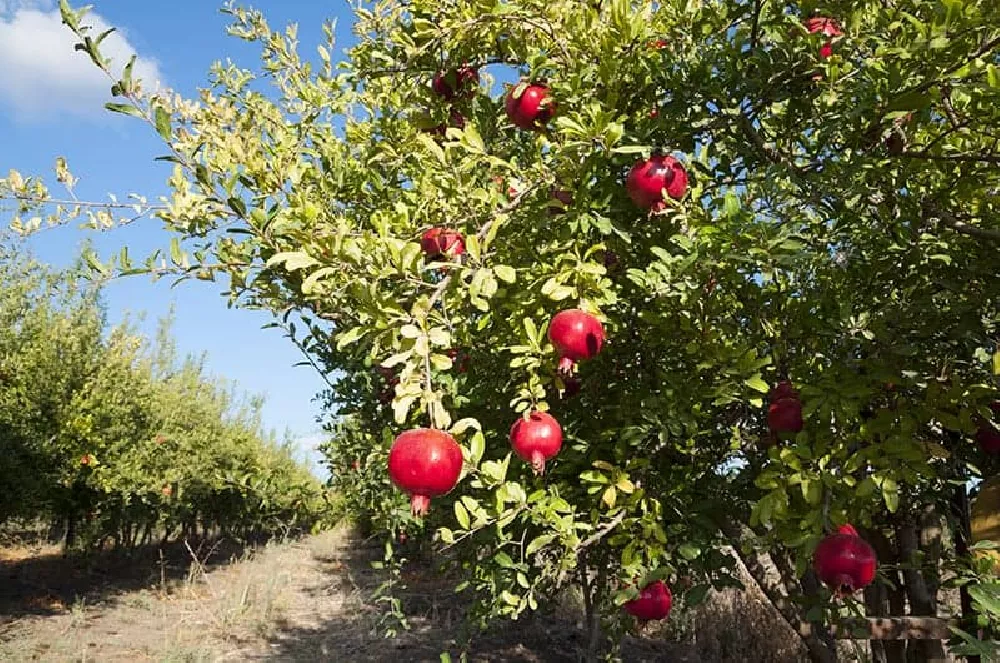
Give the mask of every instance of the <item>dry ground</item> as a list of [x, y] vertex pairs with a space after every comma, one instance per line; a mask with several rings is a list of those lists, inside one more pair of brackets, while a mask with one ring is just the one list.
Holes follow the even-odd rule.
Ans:
[[[442, 651], [449, 650], [458, 661], [456, 642], [462, 621], [452, 593], [432, 577], [410, 576], [407, 590], [399, 595], [411, 629], [392, 640], [382, 638], [375, 627], [380, 612], [369, 600], [379, 579], [369, 565], [381, 553], [343, 528], [296, 542], [271, 545], [253, 555], [237, 549], [172, 550], [161, 558], [158, 552], [127, 559], [64, 559], [53, 550], [37, 550], [0, 560], [0, 661], [156, 662], [161, 663], [234, 661], [438, 662]], [[622, 654], [627, 662], [758, 661], [780, 663], [802, 660], [801, 652], [783, 636], [758, 599], [730, 594], [713, 597], [702, 611], [676, 620], [668, 632], [674, 642], [658, 639], [629, 639]], [[476, 639], [468, 660], [480, 663], [556, 663], [577, 661], [583, 637], [575, 622], [548, 615], [502, 625], [496, 632]]]

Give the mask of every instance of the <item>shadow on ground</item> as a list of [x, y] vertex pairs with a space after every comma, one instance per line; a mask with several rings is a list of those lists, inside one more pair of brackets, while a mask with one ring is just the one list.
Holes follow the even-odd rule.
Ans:
[[[442, 652], [449, 651], [452, 661], [459, 662], [465, 627], [465, 608], [452, 590], [457, 582], [428, 572], [429, 565], [417, 562], [403, 569], [406, 588], [396, 592], [410, 628], [390, 640], [380, 636], [377, 626], [382, 611], [371, 603], [372, 593], [384, 578], [371, 568], [371, 562], [381, 559], [381, 548], [356, 538], [344, 541], [340, 550], [315, 553], [330, 581], [312, 592], [318, 604], [336, 595], [353, 595], [357, 601], [353, 610], [344, 610], [309, 627], [280, 621], [266, 651], [250, 659], [258, 661], [307, 662], [336, 661], [364, 663], [387, 662], [409, 663], [440, 662]], [[536, 614], [516, 621], [501, 620], [491, 631], [475, 636], [466, 652], [470, 663], [572, 663], [583, 660], [584, 634], [573, 622], [550, 615]], [[658, 661], [687, 662], [674, 645], [665, 642], [631, 639], [624, 645], [623, 658], [630, 663], [652, 663]]]
[[155, 545], [137, 548], [128, 553], [118, 550], [110, 550], [87, 554], [75, 553], [65, 556], [58, 552], [14, 560], [0, 560], [0, 626], [29, 615], [44, 616], [60, 614], [75, 603], [93, 604], [113, 601], [116, 596], [141, 589], [169, 586], [188, 577], [194, 561], [192, 551], [206, 571], [243, 557], [246, 547], [227, 539], [206, 539], [190, 543], [190, 549], [182, 542], [172, 543], [162, 548]]

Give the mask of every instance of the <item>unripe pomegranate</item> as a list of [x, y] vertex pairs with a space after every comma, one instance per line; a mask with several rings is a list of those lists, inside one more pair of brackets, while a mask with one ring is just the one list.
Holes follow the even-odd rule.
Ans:
[[476, 68], [466, 65], [455, 70], [437, 73], [433, 78], [431, 86], [433, 91], [439, 96], [449, 101], [453, 100], [456, 96], [469, 97], [474, 95], [479, 84], [479, 74]]
[[510, 431], [510, 439], [512, 447], [517, 455], [522, 459], [531, 463], [534, 473], [538, 475], [544, 474], [545, 464], [547, 460], [556, 456], [561, 449], [563, 436], [561, 426], [555, 418], [546, 412], [535, 411], [530, 414], [527, 420], [520, 416], [513, 424]]
[[637, 162], [629, 172], [626, 182], [626, 189], [633, 202], [642, 209], [647, 210], [663, 207], [663, 190], [671, 198], [680, 200], [685, 193], [688, 182], [687, 174], [682, 164], [670, 155], [654, 154], [650, 159]]
[[770, 404], [768, 409], [767, 418], [768, 427], [771, 432], [777, 434], [792, 434], [800, 432], [803, 428], [802, 405], [797, 392], [789, 381], [782, 381], [771, 390], [770, 397]]
[[452, 258], [464, 254], [465, 250], [463, 235], [457, 231], [436, 227], [428, 230], [421, 236], [421, 248], [429, 260], [438, 260], [444, 258]]
[[826, 536], [818, 545], [813, 555], [813, 568], [820, 580], [829, 586], [838, 597], [846, 597], [870, 584], [874, 580], [877, 563], [877, 558], [872, 546], [862, 539], [852, 525], [848, 524], [839, 527], [837, 533]]
[[[997, 424], [984, 420], [980, 420], [976, 436], [976, 440], [982, 450], [987, 453], [992, 454], [1000, 453], [1000, 429], [998, 429]], [[1000, 414], [1000, 401], [995, 401], [989, 405], [995, 416]], [[1000, 422], [1000, 415], [996, 419]]]
[[440, 430], [420, 428], [407, 431], [399, 435], [394, 442], [388, 457], [388, 470], [392, 483], [411, 496], [411, 513], [416, 517], [422, 517], [429, 510], [430, 498], [446, 494], [454, 488], [461, 474], [463, 458], [461, 449], [452, 436]]
[[669, 615], [672, 605], [672, 594], [670, 590], [662, 580], [657, 580], [644, 587], [641, 591], [639, 597], [625, 603], [624, 608], [628, 613], [644, 621], [665, 619]]
[[566, 374], [571, 373], [575, 362], [596, 356], [600, 351], [604, 341], [604, 333], [603, 326], [597, 318], [587, 312], [577, 309], [568, 309], [558, 313], [553, 317], [547, 334], [560, 356], [559, 371]]
[[514, 96], [519, 86], [512, 87], [507, 96], [505, 107], [508, 117], [514, 125], [522, 129], [530, 130], [539, 129], [551, 119], [555, 111], [555, 104], [552, 98], [548, 87], [538, 84], [530, 84], [522, 88], [520, 96]]
[[[838, 24], [834, 19], [825, 17], [812, 17], [805, 20], [804, 24], [807, 30], [811, 34], [821, 33], [824, 36], [831, 38], [840, 36], [843, 34]], [[833, 55], [833, 42], [831, 40], [824, 43], [820, 48], [819, 55], [820, 59], [827, 59]]]

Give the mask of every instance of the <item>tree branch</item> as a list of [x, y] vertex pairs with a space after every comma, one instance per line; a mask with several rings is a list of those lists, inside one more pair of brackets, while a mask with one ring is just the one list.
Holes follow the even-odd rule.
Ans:
[[995, 230], [983, 228], [968, 223], [959, 219], [952, 213], [939, 207], [933, 202], [929, 200], [925, 200], [923, 204], [924, 218], [928, 220], [932, 218], [936, 218], [942, 223], [959, 233], [986, 240], [993, 242], [1000, 242], [1000, 230]]

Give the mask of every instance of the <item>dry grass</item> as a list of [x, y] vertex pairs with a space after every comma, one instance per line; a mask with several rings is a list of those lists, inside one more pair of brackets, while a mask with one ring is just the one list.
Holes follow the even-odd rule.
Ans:
[[[52, 605], [34, 614], [29, 609], [4, 623], [5, 612], [0, 612], [0, 661], [73, 661], [181, 663], [235, 661], [437, 662], [445, 649], [458, 661], [464, 610], [446, 581], [418, 565], [403, 570], [408, 585], [399, 595], [411, 629], [392, 640], [384, 640], [377, 627], [380, 610], [370, 603], [371, 592], [380, 580], [369, 564], [382, 553], [343, 528], [296, 542], [271, 545], [252, 554], [237, 555], [234, 563], [212, 569], [204, 563], [209, 550], [189, 550], [183, 571], [166, 563], [148, 562], [144, 585]], [[758, 593], [717, 593], [693, 614], [676, 613], [666, 630], [654, 638], [629, 639], [623, 652], [626, 662], [781, 662], [804, 660], [798, 640]], [[585, 639], [573, 616], [580, 606], [567, 604], [554, 615], [538, 615], [507, 624], [475, 639], [467, 660], [478, 663], [568, 663], [577, 660]]]

